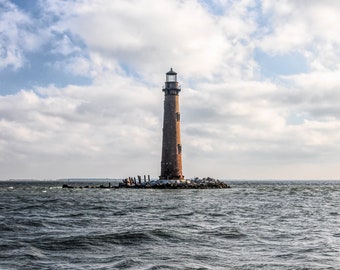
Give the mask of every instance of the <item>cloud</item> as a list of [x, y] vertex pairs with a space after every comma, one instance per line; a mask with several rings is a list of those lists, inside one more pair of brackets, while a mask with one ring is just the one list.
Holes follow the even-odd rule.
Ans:
[[[71, 31], [72, 35], [80, 37], [85, 43], [89, 49], [93, 58], [107, 66], [112, 66], [113, 70], [120, 66], [128, 69], [134, 73], [153, 81], [160, 82], [154, 75], [157, 70], [166, 70], [175, 63], [177, 70], [182, 71], [182, 76], [198, 77], [211, 79], [215, 76], [221, 77], [221, 73], [231, 76], [239, 76], [250, 73], [251, 65], [250, 53], [251, 49], [240, 44], [249, 41], [249, 33], [253, 30], [249, 26], [250, 18], [245, 22], [230, 10], [230, 19], [214, 17], [196, 1], [165, 1], [160, 4], [144, 0], [142, 1], [116, 1], [108, 3], [107, 1], [88, 1], [70, 2], [68, 7], [63, 6], [55, 7], [54, 1], [47, 1], [49, 8], [58, 14], [64, 13], [56, 10], [75, 10], [72, 15], [68, 14], [53, 29], [60, 32]], [[240, 68], [239, 63], [246, 63], [245, 65]]]
[[[39, 2], [41, 18], [37, 18], [6, 1], [1, 2], [8, 16], [13, 11], [17, 16], [0, 18], [20, 34], [5, 32], [17, 52], [17, 59], [2, 66], [25, 69], [25, 60], [30, 66], [30, 52], [40, 53], [39, 48], [45, 47], [46, 60], [40, 64], [54, 71], [56, 80], [60, 80], [61, 72], [91, 79], [85, 86], [75, 81], [65, 86], [55, 85], [53, 80], [44, 85], [28, 86], [13, 94], [0, 96], [0, 152], [1, 178], [20, 177], [48, 178], [69, 177], [123, 177], [150, 173], [154, 178], [159, 174], [161, 143], [163, 94], [161, 90], [165, 78], [164, 74], [171, 66], [177, 71], [182, 90], [180, 94], [184, 174], [188, 177], [209, 175], [222, 178], [336, 178], [338, 174], [338, 158], [340, 141], [339, 98], [338, 38], [333, 36], [337, 17], [333, 16], [339, 5], [332, 2], [297, 1], [283, 1], [276, 3], [269, 1], [163, 1], [161, 5], [156, 1], [47, 1]], [[295, 56], [302, 58], [304, 68], [291, 69], [287, 73], [274, 72], [262, 73], [264, 55], [279, 66], [284, 62], [295, 65]], [[30, 36], [34, 42], [25, 48], [20, 45], [19, 36]], [[259, 58], [255, 57], [256, 51], [261, 51]], [[275, 66], [270, 62], [266, 68]], [[311, 18], [319, 18], [312, 23]], [[21, 28], [23, 20], [26, 26]]]
[[[317, 85], [313, 81], [301, 78], [301, 82], [310, 82], [303, 86], [291, 85], [287, 88], [270, 82], [236, 82], [223, 84], [215, 87], [213, 92], [198, 93], [192, 92], [182, 94], [184, 131], [185, 137], [183, 145], [188, 149], [187, 157], [192, 162], [197, 159], [208, 166], [195, 168], [197, 172], [206, 170], [210, 173], [229, 170], [232, 175], [242, 174], [242, 164], [247, 172], [248, 166], [262, 168], [262, 175], [270, 175], [273, 167], [282, 175], [291, 176], [288, 167], [294, 164], [305, 164], [300, 168], [308, 174], [307, 168], [312, 162], [316, 166], [324, 166], [324, 163], [337, 164], [337, 154], [339, 150], [340, 137], [337, 135], [339, 130], [338, 105], [338, 91], [333, 88], [328, 88], [311, 89], [311, 85]], [[315, 79], [315, 74], [310, 75], [322, 86], [322, 82]], [[213, 165], [210, 159], [218, 162]], [[283, 173], [282, 168], [286, 168], [287, 172]], [[258, 171], [253, 168], [248, 171]]]
[[272, 23], [271, 27], [267, 28], [258, 43], [258, 46], [265, 51], [275, 54], [286, 54], [290, 52], [303, 52], [310, 65], [311, 69], [316, 70], [320, 70], [339, 69], [339, 49], [340, 40], [337, 26], [340, 22], [339, 14], [340, 10], [340, 4], [334, 1], [294, 1], [288, 0], [277, 3], [268, 0], [262, 1], [262, 9], [263, 15], [270, 17]]
[[61, 39], [56, 42], [55, 47], [52, 51], [54, 53], [59, 53], [66, 56], [80, 51], [81, 49], [75, 45], [69, 37], [65, 34], [64, 34]]
[[[1, 96], [0, 101], [1, 128], [0, 139], [1, 152], [6, 154], [2, 155], [1, 163], [4, 167], [3, 174], [11, 174], [14, 167], [27, 167], [27, 164], [33, 164], [27, 170], [15, 172], [21, 178], [28, 174], [38, 177], [47, 177], [52, 169], [55, 177], [92, 175], [88, 169], [94, 167], [91, 163], [107, 168], [102, 172], [96, 172], [98, 176], [123, 176], [128, 173], [127, 169], [136, 174], [140, 166], [133, 170], [125, 158], [135, 163], [137, 159], [143, 160], [145, 155], [158, 158], [157, 144], [160, 140], [159, 120], [154, 113], [146, 108], [155, 105], [155, 98], [145, 86], [135, 84], [127, 79], [116, 76], [112, 80], [102, 84], [85, 87], [69, 86], [63, 89], [57, 89], [53, 86], [32, 91], [22, 91], [15, 95]], [[109, 169], [112, 165], [116, 169], [121, 168], [119, 172]], [[69, 163], [74, 164], [74, 168], [70, 168]], [[126, 94], [121, 93], [122, 89], [126, 90]], [[37, 169], [37, 164], [41, 164], [40, 169]], [[84, 167], [80, 171], [79, 167]], [[113, 175], [108, 175], [109, 171]]]
[[283, 101], [285, 100], [293, 105], [293, 107], [298, 107], [301, 113], [302, 112], [310, 118], [321, 121], [327, 120], [328, 121], [333, 119], [337, 121], [340, 119], [339, 108], [340, 93], [339, 90], [340, 88], [339, 71], [315, 71], [315, 72], [293, 75], [284, 77], [284, 79], [288, 81], [291, 86], [291, 88], [287, 94], [285, 99], [280, 99]]
[[0, 68], [2, 69], [8, 66], [11, 66], [15, 69], [21, 67], [24, 60], [22, 53], [22, 49], [17, 44], [19, 40], [23, 37], [23, 42], [28, 44], [32, 43], [32, 40], [26, 31], [21, 31], [19, 27], [26, 24], [30, 24], [30, 19], [22, 13], [17, 10], [14, 5], [6, 1], [0, 1], [0, 18], [1, 22], [0, 31]]

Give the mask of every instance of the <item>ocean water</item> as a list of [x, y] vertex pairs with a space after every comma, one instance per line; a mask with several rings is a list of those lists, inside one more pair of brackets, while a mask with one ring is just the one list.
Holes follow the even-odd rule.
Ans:
[[62, 183], [56, 182], [8, 182], [0, 182], [0, 269], [176, 269], [340, 269], [340, 182], [303, 182], [291, 182], [287, 181], [273, 182], [230, 182], [232, 189], [194, 190], [147, 190], [125, 189], [61, 189]]

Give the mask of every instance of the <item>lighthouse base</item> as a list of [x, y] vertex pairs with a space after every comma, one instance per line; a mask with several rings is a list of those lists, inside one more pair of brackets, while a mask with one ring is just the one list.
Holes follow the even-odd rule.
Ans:
[[82, 186], [70, 185], [69, 183], [61, 185], [63, 188], [74, 189], [74, 188], [85, 189], [101, 188], [102, 189], [117, 189], [121, 188], [142, 189], [215, 189], [230, 188], [229, 185], [222, 181], [211, 178], [205, 178], [201, 179], [197, 178], [188, 180], [150, 180], [140, 181], [139, 182], [140, 178], [137, 180], [134, 178], [129, 177], [120, 181], [119, 183], [111, 185], [111, 183], [97, 185], [89, 184]]
[[123, 182], [119, 184], [119, 187], [124, 188], [136, 188], [149, 189], [147, 188], [154, 189], [201, 189], [226, 188], [230, 188], [230, 186], [222, 181], [210, 178], [201, 179], [196, 178], [192, 180], [184, 180], [186, 179], [180, 180], [153, 180], [148, 182], [136, 183], [130, 183], [123, 180]]

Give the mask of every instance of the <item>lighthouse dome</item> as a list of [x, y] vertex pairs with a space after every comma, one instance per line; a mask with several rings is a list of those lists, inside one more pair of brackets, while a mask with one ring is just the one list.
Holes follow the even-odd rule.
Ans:
[[177, 82], [177, 74], [171, 67], [170, 72], [169, 70], [166, 74], [166, 82]]

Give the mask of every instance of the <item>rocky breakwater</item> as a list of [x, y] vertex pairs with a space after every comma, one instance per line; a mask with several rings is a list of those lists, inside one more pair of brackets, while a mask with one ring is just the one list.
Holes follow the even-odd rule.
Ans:
[[73, 188], [84, 189], [91, 189], [95, 188], [108, 189], [126, 188], [137, 189], [215, 189], [230, 188], [230, 186], [224, 182], [217, 179], [214, 179], [209, 177], [201, 179], [199, 178], [183, 180], [150, 180], [149, 176], [147, 180], [144, 176], [144, 182], [140, 176], [136, 177], [129, 177], [120, 181], [117, 185], [111, 185], [111, 183], [98, 185], [94, 185], [76, 186], [68, 184], [63, 184], [62, 188], [75, 189]]
[[217, 179], [214, 179], [209, 177], [201, 179], [199, 178], [183, 180], [159, 180], [143, 181], [145, 182], [140, 181], [136, 181], [136, 179], [130, 177], [123, 180], [119, 184], [119, 188], [125, 188], [158, 189], [213, 189], [230, 188], [230, 186], [224, 182]]

